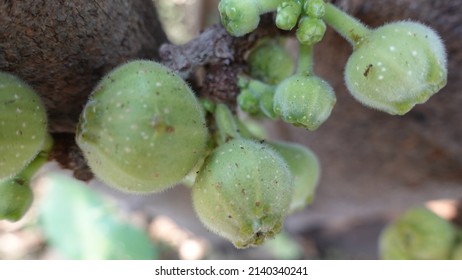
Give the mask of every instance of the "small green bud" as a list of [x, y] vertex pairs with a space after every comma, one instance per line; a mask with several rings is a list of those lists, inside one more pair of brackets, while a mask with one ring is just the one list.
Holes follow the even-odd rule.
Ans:
[[234, 139], [218, 147], [206, 160], [197, 178], [192, 190], [192, 196], [194, 207], [199, 218], [207, 228], [230, 241], [238, 248], [243, 248], [260, 245], [266, 238], [271, 238], [281, 230], [290, 204], [293, 188], [293, 179], [285, 162], [277, 153], [267, 146], [251, 140]]
[[268, 143], [276, 152], [280, 154], [287, 164], [291, 173], [294, 178], [294, 190], [289, 212], [293, 212], [301, 210], [308, 205], [312, 203], [320, 176], [320, 164], [318, 159], [312, 151], [306, 147], [298, 144], [279, 141]]
[[248, 0], [244, 1], [240, 0], [221, 0], [218, 6], [219, 12], [221, 17], [221, 21], [226, 30], [233, 36], [242, 36], [246, 34], [251, 32], [257, 28], [260, 20], [260, 11], [258, 3], [256, 0]]
[[394, 222], [386, 227], [380, 236], [379, 243], [379, 248], [381, 259], [392, 259], [397, 260], [401, 259], [422, 260], [437, 260], [448, 259], [456, 237], [456, 231], [450, 223], [426, 208], [422, 207], [417, 207], [409, 210], [400, 217]]
[[298, 28], [296, 32], [296, 36], [299, 42], [306, 45], [312, 45], [321, 41], [325, 33], [326, 29], [326, 25], [322, 19], [306, 17], [304, 17], [300, 20]]
[[281, 117], [285, 122], [293, 124], [297, 126], [302, 126], [310, 130], [316, 130], [329, 116], [336, 102], [336, 98], [332, 87], [326, 82], [318, 77], [302, 74], [297, 74], [288, 78], [278, 85], [274, 97], [274, 112]]
[[34, 90], [20, 79], [10, 74], [6, 73], [0, 72], [0, 181], [11, 179], [27, 166], [35, 157], [39, 152], [43, 145], [46, 137], [47, 127], [47, 118], [45, 108], [40, 98]]
[[304, 13], [310, 17], [315, 18], [322, 18], [325, 14], [325, 8], [326, 4], [325, 4], [324, 0], [306, 0], [304, 6]]
[[33, 200], [33, 195], [32, 191], [29, 186], [29, 182], [24, 180], [20, 178], [12, 178], [14, 179], [9, 179], [0, 183], [0, 220], [5, 219], [14, 222], [20, 220], [28, 210]]
[[263, 115], [271, 119], [278, 118], [273, 109], [273, 105], [274, 87], [258, 80], [251, 79], [244, 83], [240, 83], [241, 87], [242, 86], [240, 95], [238, 97], [238, 104], [242, 110], [250, 114], [255, 116], [259, 116]]
[[243, 111], [248, 113], [254, 115], [258, 114], [260, 112], [259, 107], [259, 96], [255, 96], [257, 95], [251, 90], [247, 88], [243, 88], [238, 96], [237, 101], [238, 105]]
[[123, 191], [142, 192], [154, 192], [166, 189], [182, 180], [195, 165], [203, 154], [208, 136], [203, 110], [197, 98], [184, 81], [169, 69], [155, 62], [139, 60], [127, 63], [117, 68], [104, 77], [92, 94], [81, 116], [76, 138], [77, 142], [94, 174], [107, 184]]
[[258, 79], [264, 82], [272, 85], [277, 84], [292, 74], [294, 70], [294, 62], [292, 57], [287, 50], [273, 40], [267, 40], [252, 50], [248, 58], [248, 62], [250, 69], [250, 74], [253, 78]]
[[424, 103], [435, 93], [447, 84], [447, 62], [445, 50], [440, 38], [432, 29], [421, 24], [413, 22], [398, 22], [388, 24], [371, 31], [357, 46], [347, 63], [345, 71], [345, 79], [348, 89], [355, 98], [366, 106], [373, 108], [395, 115], [403, 115], [413, 108], [417, 104]]
[[270, 90], [272, 91], [268, 91], [261, 95], [259, 104], [260, 106], [260, 110], [267, 118], [275, 120], [278, 117], [274, 110], [274, 90]]
[[279, 5], [277, 9], [277, 13], [275, 21], [277, 27], [283, 30], [290, 30], [294, 28], [297, 23], [299, 17], [302, 11], [302, 4], [297, 0], [287, 1], [283, 2]]

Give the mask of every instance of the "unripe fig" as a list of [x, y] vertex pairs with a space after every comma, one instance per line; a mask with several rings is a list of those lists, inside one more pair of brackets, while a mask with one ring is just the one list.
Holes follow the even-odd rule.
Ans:
[[242, 78], [239, 84], [241, 91], [237, 99], [239, 107], [244, 111], [252, 115], [257, 116], [265, 116], [271, 119], [278, 118], [273, 109], [273, 101], [275, 86], [270, 85], [263, 82], [259, 80], [253, 79], [247, 80], [245, 83]]
[[279, 141], [269, 143], [270, 147], [274, 149], [285, 160], [294, 179], [294, 190], [289, 212], [293, 212], [301, 210], [308, 205], [312, 203], [320, 176], [320, 164], [318, 159], [312, 151], [306, 147], [298, 144]]
[[237, 99], [237, 102], [239, 106], [243, 111], [248, 113], [252, 115], [256, 115], [260, 112], [259, 101], [260, 103], [259, 96], [259, 95], [248, 88], [243, 88], [240, 92]]
[[316, 18], [304, 17], [300, 20], [298, 28], [296, 32], [296, 36], [299, 42], [306, 45], [312, 45], [321, 41], [325, 33], [326, 29], [326, 25], [323, 20]]
[[0, 183], [0, 220], [5, 219], [14, 222], [20, 220], [24, 215], [27, 211], [32, 203], [33, 199], [33, 195], [32, 191], [29, 186], [29, 182], [24, 180], [21, 177], [16, 179], [9, 179]]
[[241, 36], [251, 32], [252, 31], [257, 28], [260, 20], [260, 11], [256, 0], [221, 0], [218, 6], [218, 9], [220, 13], [221, 19], [222, 24], [231, 35], [236, 36]]
[[446, 52], [439, 36], [430, 28], [421, 24], [407, 21], [388, 24], [371, 31], [359, 41], [347, 63], [345, 71], [345, 79], [348, 89], [355, 98], [365, 105], [394, 115], [403, 115], [413, 108], [417, 104], [424, 103], [435, 93], [445, 86], [447, 79], [447, 63]]
[[283, 0], [221, 0], [218, 6], [222, 24], [231, 35], [236, 36], [242, 36], [256, 29], [260, 20], [260, 15], [272, 11], [276, 10], [278, 6]]
[[281, 117], [285, 122], [293, 124], [297, 126], [302, 126], [310, 130], [316, 130], [329, 116], [336, 102], [336, 98], [332, 87], [325, 81], [315, 76], [299, 73], [288, 78], [278, 85], [274, 97], [274, 112]]
[[293, 179], [285, 162], [279, 155], [266, 145], [250, 140], [234, 139], [218, 147], [206, 160], [197, 178], [192, 190], [192, 196], [194, 207], [199, 218], [207, 228], [230, 241], [238, 248], [243, 248], [260, 245], [266, 239], [272, 237], [280, 231], [289, 208], [293, 189]]
[[299, 17], [302, 11], [302, 3], [298, 0], [291, 0], [282, 2], [278, 7], [275, 21], [277, 27], [283, 30], [291, 30], [297, 23]]
[[325, 14], [325, 7], [326, 5], [324, 0], [306, 0], [303, 9], [305, 14], [313, 18], [320, 18], [324, 16]]
[[266, 40], [251, 51], [248, 58], [248, 62], [250, 69], [250, 74], [253, 78], [258, 79], [264, 82], [272, 85], [277, 84], [292, 74], [294, 70], [294, 62], [292, 57], [288, 51], [275, 41], [271, 40]]
[[445, 220], [426, 208], [422, 207], [416, 207], [409, 210], [391, 224], [387, 226], [381, 234], [379, 242], [379, 248], [381, 259], [402, 259], [425, 260], [448, 259], [456, 237], [456, 232], [452, 224]]
[[34, 90], [17, 77], [7, 73], [0, 72], [0, 181], [4, 181], [12, 178], [20, 172], [38, 153], [42, 147], [46, 136], [47, 128], [47, 118], [45, 108], [40, 98]]
[[76, 140], [94, 174], [107, 184], [121, 190], [135, 192], [156, 192], [167, 188], [179, 182], [195, 165], [203, 153], [208, 136], [202, 107], [192, 91], [182, 79], [167, 68], [155, 62], [139, 60], [127, 63], [117, 68], [104, 77], [95, 89], [81, 116]]
[[458, 239], [452, 251], [451, 255], [451, 259], [454, 260], [462, 260], [462, 232], [459, 232], [458, 235]]

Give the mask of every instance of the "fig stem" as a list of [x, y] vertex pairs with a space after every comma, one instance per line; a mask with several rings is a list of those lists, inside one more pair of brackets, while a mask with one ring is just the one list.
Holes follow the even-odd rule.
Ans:
[[371, 31], [368, 27], [355, 18], [341, 10], [332, 4], [326, 2], [326, 8], [324, 18], [323, 16], [324, 21], [343, 37], [355, 48], [358, 46]]
[[263, 14], [268, 12], [275, 11], [277, 8], [284, 0], [256, 0], [257, 4], [259, 8], [260, 14]]
[[225, 104], [220, 103], [216, 105], [214, 116], [219, 135], [219, 144], [223, 144], [231, 140], [236, 138], [240, 138], [239, 130], [234, 117], [232, 113], [229, 109]]
[[29, 184], [32, 178], [41, 167], [48, 161], [48, 157], [53, 145], [53, 141], [51, 136], [48, 134], [45, 139], [42, 150], [41, 150], [31, 163], [14, 178], [17, 179], [21, 179], [27, 182], [27, 186]]
[[299, 44], [298, 54], [297, 69], [297, 73], [300, 74], [305, 74], [309, 75], [313, 74], [313, 45], [309, 45]]

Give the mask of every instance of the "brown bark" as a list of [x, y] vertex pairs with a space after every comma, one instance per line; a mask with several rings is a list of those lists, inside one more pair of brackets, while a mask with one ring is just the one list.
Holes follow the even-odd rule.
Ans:
[[67, 1], [62, 0], [56, 1], [47, 0], [25, 1], [1, 0], [0, 5], [0, 70], [14, 73], [22, 78], [38, 91], [45, 103], [49, 114], [49, 127], [51, 132], [74, 132], [76, 122], [86, 100], [95, 84], [104, 74], [117, 65], [128, 60], [138, 58], [156, 59], [158, 55], [157, 51], [160, 44], [166, 41], [151, 0], [101, 0], [85, 1], [81, 0]]

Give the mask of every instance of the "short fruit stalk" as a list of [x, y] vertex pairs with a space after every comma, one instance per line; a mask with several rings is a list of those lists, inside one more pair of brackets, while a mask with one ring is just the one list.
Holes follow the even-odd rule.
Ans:
[[409, 21], [394, 22], [375, 29], [370, 29], [354, 18], [343, 12], [331, 4], [327, 4], [323, 19], [339, 33], [350, 42], [354, 50], [347, 63], [345, 70], [345, 79], [348, 89], [355, 98], [366, 106], [395, 115], [402, 115], [408, 112], [417, 104], [423, 103], [447, 84], [447, 59], [444, 46], [438, 34], [430, 28], [422, 24]]
[[50, 136], [48, 136], [41, 151], [29, 165], [14, 177], [0, 183], [0, 220], [5, 219], [14, 222], [20, 220], [26, 213], [32, 204], [33, 198], [33, 193], [30, 187], [30, 184], [33, 177], [37, 172], [48, 160], [48, 156], [52, 146], [52, 140]]

